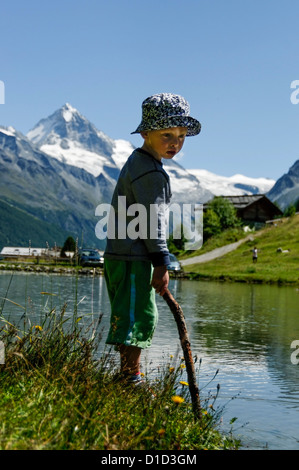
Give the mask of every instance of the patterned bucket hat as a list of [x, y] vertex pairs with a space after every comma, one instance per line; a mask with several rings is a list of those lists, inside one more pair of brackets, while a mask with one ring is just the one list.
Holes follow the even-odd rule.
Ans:
[[200, 122], [190, 116], [190, 108], [189, 104], [182, 96], [168, 93], [162, 93], [153, 95], [144, 100], [142, 104], [142, 121], [135, 131], [130, 134], [134, 134], [150, 130], [159, 130], [174, 127], [187, 127], [187, 136], [194, 136], [200, 133], [201, 127]]

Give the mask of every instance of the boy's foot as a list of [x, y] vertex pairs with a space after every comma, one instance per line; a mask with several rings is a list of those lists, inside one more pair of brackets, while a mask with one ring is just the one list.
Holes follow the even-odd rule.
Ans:
[[142, 377], [140, 373], [139, 371], [139, 373], [128, 376], [126, 382], [134, 387], [141, 388], [150, 393], [151, 397], [152, 398], [156, 398], [156, 396], [148, 385]]

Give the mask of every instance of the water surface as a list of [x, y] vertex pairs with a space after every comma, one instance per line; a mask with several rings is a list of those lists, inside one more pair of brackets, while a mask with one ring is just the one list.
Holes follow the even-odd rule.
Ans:
[[[238, 417], [234, 425], [234, 433], [242, 439], [244, 448], [255, 449], [299, 449], [299, 366], [291, 362], [291, 354], [295, 351], [291, 347], [292, 342], [299, 339], [299, 290], [293, 287], [286, 287], [177, 280], [171, 280], [170, 289], [182, 308], [185, 316], [193, 354], [202, 360], [198, 376], [199, 387], [203, 389], [202, 397], [216, 392], [217, 384], [221, 384], [216, 404], [220, 409], [224, 406], [220, 427], [226, 432], [230, 427], [230, 419]], [[110, 306], [103, 277], [79, 277], [55, 275], [17, 273], [12, 276], [8, 273], [0, 273], [0, 297], [5, 297], [14, 302], [0, 300], [4, 316], [21, 324], [26, 316], [33, 324], [41, 323], [46, 310], [66, 308], [66, 315], [72, 316], [76, 310], [79, 315], [86, 314], [85, 321], [96, 324], [99, 314], [103, 314], [101, 325], [104, 331], [104, 339], [109, 323]], [[164, 365], [180, 348], [177, 327], [170, 311], [163, 299], [157, 297], [159, 320], [151, 349], [143, 354], [143, 367], [150, 373], [154, 373], [158, 365]], [[213, 378], [218, 369], [217, 377]]]

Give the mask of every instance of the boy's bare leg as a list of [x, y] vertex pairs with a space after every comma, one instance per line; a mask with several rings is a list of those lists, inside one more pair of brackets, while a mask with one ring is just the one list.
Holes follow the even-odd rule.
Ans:
[[132, 346], [120, 345], [119, 349], [121, 358], [121, 371], [126, 375], [132, 375], [136, 374], [140, 372], [140, 366], [141, 348], [135, 347], [137, 346]]

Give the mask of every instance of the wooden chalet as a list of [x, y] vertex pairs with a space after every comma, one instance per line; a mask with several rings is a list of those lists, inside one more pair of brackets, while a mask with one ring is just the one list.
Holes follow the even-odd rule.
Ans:
[[[263, 194], [255, 194], [253, 195], [223, 196], [220, 197], [227, 200], [232, 203], [236, 210], [237, 216], [245, 222], [252, 223], [265, 223], [266, 221], [274, 219], [283, 215], [282, 211], [274, 204]], [[204, 204], [203, 211], [207, 210], [211, 201]]]

